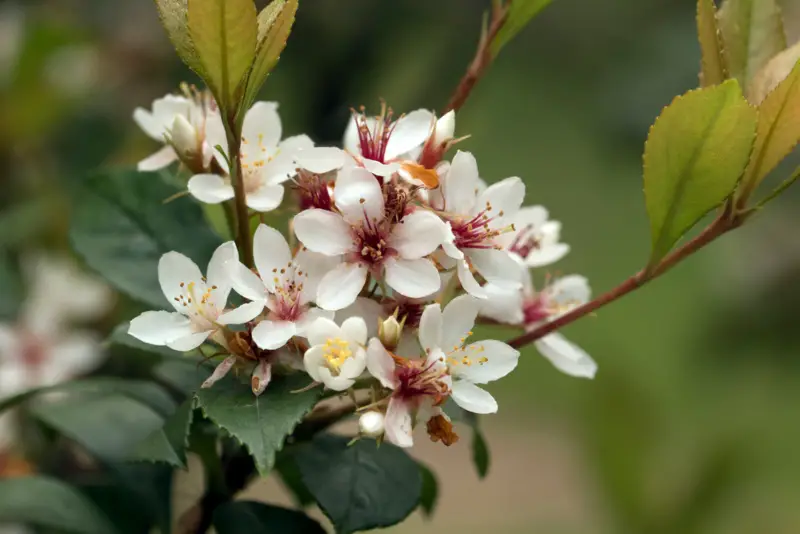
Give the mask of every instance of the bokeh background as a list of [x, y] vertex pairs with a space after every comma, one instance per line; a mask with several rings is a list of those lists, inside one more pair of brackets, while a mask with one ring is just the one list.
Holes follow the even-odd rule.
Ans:
[[[491, 388], [500, 401], [500, 414], [482, 421], [493, 453], [489, 476], [480, 482], [470, 462], [467, 439], [450, 449], [424, 443], [415, 453], [440, 473], [439, 509], [431, 521], [418, 515], [392, 532], [688, 534], [800, 533], [800, 367], [798, 315], [800, 284], [799, 192], [791, 190], [745, 228], [708, 248], [659, 280], [564, 331], [599, 362], [600, 371], [593, 382], [562, 376], [532, 349], [526, 350], [516, 373]], [[672, 97], [696, 86], [699, 57], [692, 0], [557, 0], [504, 50], [458, 117], [457, 134], [472, 136], [459, 147], [474, 152], [488, 182], [518, 174], [528, 183], [527, 203], [543, 203], [564, 225], [563, 237], [574, 250], [553, 272], [586, 274], [597, 293], [612, 287], [644, 265], [650, 246], [641, 182], [641, 154], [648, 127]], [[3, 0], [0, 9], [0, 311], [9, 323], [25, 293], [18, 260], [33, 250], [67, 250], [71, 194], [82, 179], [105, 167], [130, 167], [157, 147], [132, 124], [132, 110], [196, 78], [178, 61], [159, 24], [152, 0]], [[352, 106], [376, 107], [382, 97], [397, 111], [443, 107], [473, 54], [485, 1], [481, 0], [304, 0], [287, 50], [264, 88], [264, 98], [278, 101], [287, 134], [307, 133], [320, 143], [339, 143]], [[783, 0], [790, 43], [799, 38], [800, 2]], [[128, 304], [120, 297], [115, 312], [91, 326], [101, 335], [127, 314]], [[266, 480], [249, 493], [288, 503], [276, 483]], [[191, 482], [183, 481], [183, 494], [193, 493]]]

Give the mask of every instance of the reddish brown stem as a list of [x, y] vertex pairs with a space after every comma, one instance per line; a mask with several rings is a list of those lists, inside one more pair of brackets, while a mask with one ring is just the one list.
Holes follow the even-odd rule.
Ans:
[[448, 104], [441, 113], [444, 114], [452, 110], [458, 111], [466, 101], [475, 86], [495, 59], [491, 53], [491, 44], [506, 21], [508, 16], [508, 2], [504, 3], [496, 2], [493, 6], [489, 27], [483, 31], [477, 48], [476, 55], [458, 85]]
[[554, 320], [509, 341], [509, 345], [515, 348], [520, 348], [533, 342], [585, 316], [633, 291], [648, 282], [660, 276], [691, 255], [731, 230], [741, 225], [744, 220], [743, 216], [729, 216], [727, 212], [721, 215], [699, 235], [671, 253], [652, 268], [643, 270], [628, 279], [613, 289], [589, 302]]

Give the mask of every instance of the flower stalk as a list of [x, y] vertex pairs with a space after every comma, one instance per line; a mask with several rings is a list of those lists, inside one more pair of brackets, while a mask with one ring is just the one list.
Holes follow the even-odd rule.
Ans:
[[230, 159], [230, 173], [234, 194], [233, 205], [235, 214], [236, 228], [230, 228], [231, 234], [236, 236], [236, 242], [241, 254], [243, 262], [249, 267], [253, 267], [253, 260], [252, 243], [250, 237], [250, 228], [243, 173], [240, 156], [242, 141], [242, 125], [240, 120], [226, 120], [225, 127], [228, 145], [228, 152]]

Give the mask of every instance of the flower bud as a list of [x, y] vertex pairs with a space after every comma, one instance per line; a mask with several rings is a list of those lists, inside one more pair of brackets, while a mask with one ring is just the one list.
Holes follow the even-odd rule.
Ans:
[[452, 140], [455, 134], [455, 112], [452, 110], [437, 120], [434, 129], [432, 143], [434, 147], [440, 147], [444, 144]]
[[378, 438], [384, 434], [384, 416], [382, 413], [375, 411], [370, 411], [361, 415], [359, 419], [359, 430], [361, 435], [365, 437]]
[[193, 125], [182, 115], [177, 115], [174, 120], [170, 133], [171, 139], [171, 143], [180, 157], [197, 152], [199, 143], [197, 137], [197, 132]]
[[395, 314], [388, 318], [380, 323], [378, 337], [385, 348], [390, 351], [394, 351], [399, 344], [405, 320], [398, 322]]

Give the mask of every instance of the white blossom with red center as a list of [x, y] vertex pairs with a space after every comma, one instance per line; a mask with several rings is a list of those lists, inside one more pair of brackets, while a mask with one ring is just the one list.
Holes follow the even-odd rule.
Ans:
[[377, 281], [384, 282], [392, 289], [402, 295], [413, 298], [421, 298], [435, 293], [440, 287], [440, 278], [435, 263], [427, 257], [439, 247], [446, 235], [446, 227], [439, 217], [429, 211], [418, 209], [404, 213], [387, 216], [383, 189], [372, 173], [361, 167], [346, 167], [340, 171], [335, 184], [334, 204], [337, 212], [320, 209], [305, 210], [294, 217], [293, 225], [296, 235], [309, 250], [340, 259], [341, 263], [323, 277], [318, 286], [316, 301], [322, 309], [339, 310], [351, 305], [365, 286], [370, 275]]
[[498, 243], [511, 253], [522, 259], [524, 264], [531, 268], [544, 267], [552, 264], [560, 260], [567, 255], [570, 249], [568, 244], [560, 242], [561, 222], [550, 220], [548, 212], [543, 206], [527, 206], [520, 209], [509, 221], [514, 227], [513, 231], [498, 236]]
[[476, 161], [471, 153], [459, 151], [454, 158], [448, 170], [442, 177], [439, 189], [428, 192], [430, 205], [447, 221], [450, 230], [448, 238], [442, 247], [446, 255], [455, 261], [459, 280], [466, 291], [479, 298], [486, 298], [486, 292], [473, 274], [473, 269], [487, 282], [512, 289], [520, 288], [517, 264], [503, 246], [500, 237], [515, 230], [511, 221], [521, 206], [525, 193], [525, 186], [519, 177], [507, 178], [480, 191], [480, 180]]
[[234, 291], [252, 301], [231, 312], [238, 322], [249, 322], [259, 316], [266, 306], [268, 312], [265, 318], [256, 325], [252, 332], [252, 338], [258, 347], [265, 350], [276, 350], [283, 346], [294, 336], [305, 337], [309, 326], [319, 317], [333, 319], [333, 313], [310, 306], [316, 295], [316, 288], [323, 274], [335, 265], [335, 260], [302, 248], [293, 255], [285, 238], [278, 230], [262, 224], [255, 232], [253, 252], [257, 275], [238, 261], [228, 264]]

